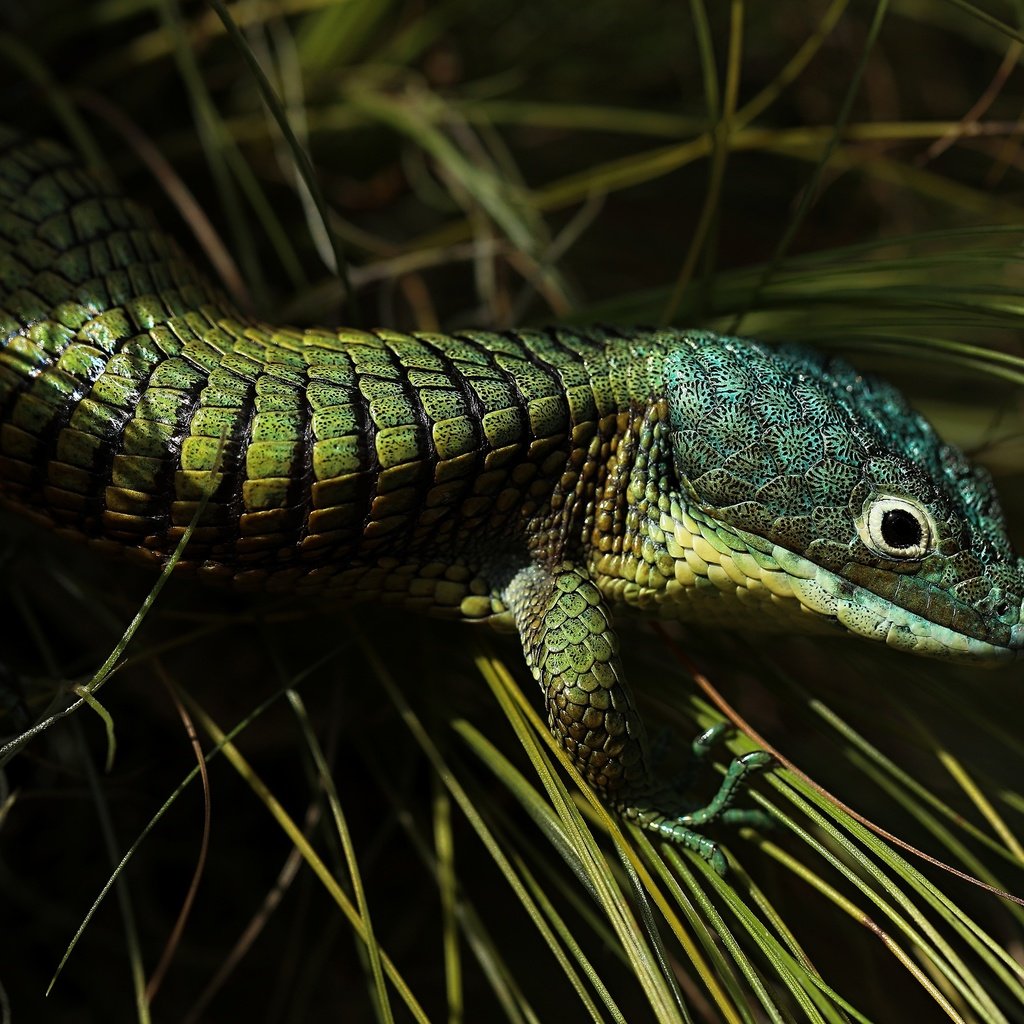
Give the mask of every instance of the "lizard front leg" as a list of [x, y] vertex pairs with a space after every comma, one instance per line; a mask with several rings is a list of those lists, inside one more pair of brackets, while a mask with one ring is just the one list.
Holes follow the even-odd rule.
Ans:
[[[604, 599], [585, 568], [566, 562], [550, 568], [535, 563], [517, 572], [504, 591], [504, 601], [513, 614], [529, 668], [543, 689], [550, 729], [590, 786], [621, 816], [699, 853], [721, 874], [726, 870], [726, 860], [713, 841], [695, 831], [719, 819], [749, 821], [752, 812], [730, 810], [733, 799], [747, 773], [768, 763], [768, 755], [758, 751], [733, 761], [717, 794], [706, 806], [694, 808], [681, 794], [655, 780], [652, 773], [644, 727], [618, 657], [618, 643]], [[707, 749], [703, 738], [700, 752]]]
[[602, 596], [585, 569], [566, 562], [552, 569], [533, 564], [517, 573], [505, 591], [505, 604], [512, 610], [529, 668], [543, 689], [550, 728], [587, 782], [606, 800], [641, 784], [647, 777], [646, 742], [643, 725], [622, 674], [617, 643]]

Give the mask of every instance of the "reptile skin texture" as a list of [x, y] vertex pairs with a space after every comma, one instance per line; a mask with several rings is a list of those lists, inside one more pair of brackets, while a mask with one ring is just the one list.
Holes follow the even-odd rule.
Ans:
[[239, 588], [325, 593], [472, 620], [493, 619], [513, 624], [544, 695], [552, 730], [593, 788], [625, 815], [714, 859], [714, 844], [693, 830], [716, 818], [744, 820], [730, 805], [735, 781], [766, 756], [736, 761], [712, 811], [696, 810], [653, 780], [644, 732], [620, 663], [613, 617], [625, 610], [740, 629], [845, 631], [924, 655], [994, 661], [1018, 658], [1023, 645], [1024, 562], [1014, 554], [990, 478], [937, 436], [892, 387], [814, 352], [691, 331], [554, 329], [443, 334], [272, 327], [237, 313], [138, 205], [104, 189], [66, 149], [0, 128], [0, 497], [38, 520], [161, 568], [193, 521], [196, 526], [178, 570]]

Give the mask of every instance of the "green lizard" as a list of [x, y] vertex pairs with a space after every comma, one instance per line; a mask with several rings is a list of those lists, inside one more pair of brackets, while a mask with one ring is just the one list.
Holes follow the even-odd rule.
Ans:
[[[751, 812], [730, 807], [738, 780], [768, 759], [760, 752], [738, 760], [709, 807], [680, 813], [680, 797], [654, 780], [643, 728], [620, 664], [612, 615], [631, 608], [661, 617], [775, 630], [843, 630], [927, 656], [997, 661], [1021, 656], [1024, 561], [1014, 556], [991, 480], [935, 434], [892, 387], [811, 352], [688, 330], [561, 330], [440, 333], [274, 328], [237, 314], [138, 206], [106, 190], [62, 147], [0, 133], [0, 495], [38, 520], [160, 567], [198, 516], [180, 570], [239, 588], [334, 594], [455, 617], [513, 623], [545, 698], [551, 729], [595, 791], [627, 817], [694, 849], [724, 871], [724, 857], [699, 830], [714, 819], [750, 820]], [[717, 737], [714, 730], [694, 744], [698, 755]]]

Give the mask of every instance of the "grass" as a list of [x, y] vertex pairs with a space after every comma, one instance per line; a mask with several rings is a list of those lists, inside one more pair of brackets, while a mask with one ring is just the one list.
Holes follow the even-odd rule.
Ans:
[[[625, 633], [626, 660], [650, 723], [684, 739], [727, 716], [746, 723], [717, 760], [766, 744], [781, 758], [748, 795], [777, 825], [719, 833], [734, 869], [723, 881], [698, 858], [634, 832], [597, 805], [551, 742], [513, 642], [465, 626], [196, 591], [186, 581], [153, 579], [4, 518], [0, 589], [3, 731], [43, 724], [0, 774], [0, 1020], [317, 1020], [346, 1013], [352, 1020], [843, 1021], [1024, 1021], [1023, 909], [942, 869], [903, 843], [995, 888], [1022, 895], [1020, 675], [920, 663], [846, 642], [662, 634], [638, 623]], [[123, 0], [77, 5], [52, 1], [0, 16], [0, 49], [14, 77], [0, 94], [0, 118], [67, 138], [211, 265], [235, 300], [268, 318], [433, 328], [551, 321], [694, 324], [829, 347], [894, 378], [942, 429], [995, 472], [1019, 548], [1024, 541], [1024, 405], [1019, 6], [921, 0], [880, 3], [638, 5], [295, 0], [231, 5]]]

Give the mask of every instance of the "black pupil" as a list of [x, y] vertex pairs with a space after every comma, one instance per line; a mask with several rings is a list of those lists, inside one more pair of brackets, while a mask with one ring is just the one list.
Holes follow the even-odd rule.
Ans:
[[888, 546], [895, 549], [908, 549], [918, 546], [922, 539], [922, 529], [916, 518], [906, 510], [900, 509], [891, 509], [884, 512], [881, 521], [881, 530], [882, 536]]

